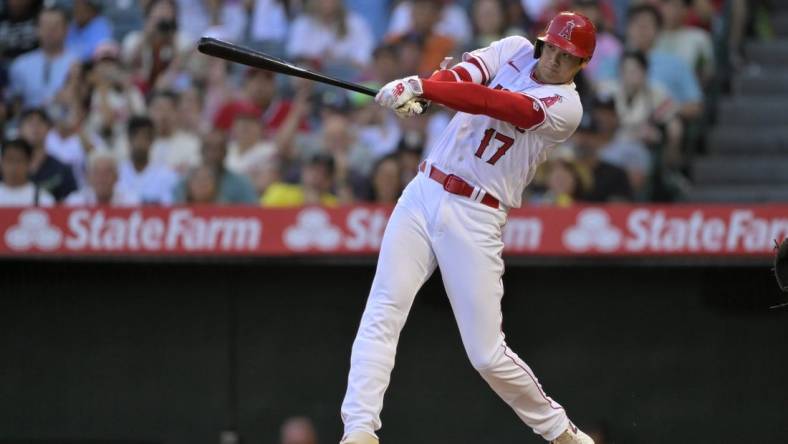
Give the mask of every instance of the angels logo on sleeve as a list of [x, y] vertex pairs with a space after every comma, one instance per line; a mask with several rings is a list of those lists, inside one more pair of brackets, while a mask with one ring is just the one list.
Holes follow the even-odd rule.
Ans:
[[549, 108], [563, 100], [563, 97], [557, 94], [547, 97], [543, 97], [539, 99], [545, 106], [545, 107]]

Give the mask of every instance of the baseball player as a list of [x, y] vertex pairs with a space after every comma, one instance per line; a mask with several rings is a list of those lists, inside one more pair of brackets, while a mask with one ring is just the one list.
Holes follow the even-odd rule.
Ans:
[[595, 47], [595, 28], [588, 18], [570, 11], [556, 15], [534, 45], [522, 36], [509, 37], [462, 56], [464, 61], [450, 68], [437, 71], [428, 79], [409, 77], [385, 84], [375, 101], [405, 116], [422, 113], [424, 101], [437, 102], [458, 111], [397, 203], [385, 231], [374, 281], [353, 347], [347, 390], [341, 409], [345, 430], [341, 444], [378, 444], [375, 432], [381, 427], [380, 412], [394, 363], [398, 337], [419, 289], [438, 266], [471, 364], [492, 388], [534, 432], [555, 443], [593, 444], [592, 439], [572, 425], [563, 407], [547, 395], [529, 367], [507, 345], [501, 327], [502, 274], [504, 270], [502, 232], [509, 208], [520, 207], [522, 192], [551, 148], [569, 138], [579, 125], [583, 110], [572, 79], [589, 62]]

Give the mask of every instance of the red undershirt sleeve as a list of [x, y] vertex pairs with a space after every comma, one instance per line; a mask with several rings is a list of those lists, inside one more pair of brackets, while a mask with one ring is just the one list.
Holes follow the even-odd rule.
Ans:
[[474, 114], [486, 115], [512, 124], [520, 128], [530, 129], [543, 122], [545, 117], [542, 107], [531, 98], [525, 95], [514, 92], [489, 88], [485, 86], [467, 82], [450, 82], [425, 79], [422, 83], [423, 91], [422, 97], [431, 101], [442, 104], [458, 111]]

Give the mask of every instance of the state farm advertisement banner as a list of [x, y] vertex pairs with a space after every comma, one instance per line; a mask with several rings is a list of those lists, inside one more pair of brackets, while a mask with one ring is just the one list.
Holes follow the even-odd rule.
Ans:
[[[293, 209], [264, 209], [252, 207], [94, 208], [32, 208], [0, 209], [0, 256], [11, 257], [40, 256], [281, 256], [304, 255], [371, 255], [377, 253], [391, 208], [376, 206], [353, 206], [335, 209], [312, 207]], [[725, 205], [705, 205], [637, 206], [633, 205], [581, 206], [566, 209], [548, 208], [530, 208], [511, 211], [503, 234], [507, 255], [552, 256], [720, 256], [763, 257], [771, 255], [774, 241], [788, 236], [788, 204], [743, 206]]]

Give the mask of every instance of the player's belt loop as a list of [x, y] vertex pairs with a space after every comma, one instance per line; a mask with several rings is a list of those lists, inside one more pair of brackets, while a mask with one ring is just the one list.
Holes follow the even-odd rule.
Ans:
[[472, 193], [470, 197], [473, 200], [480, 203], [486, 194], [486, 192], [479, 187], [475, 185]]

